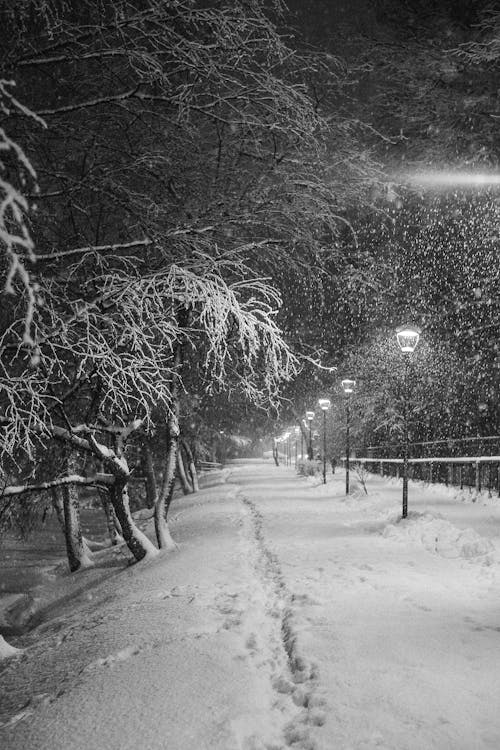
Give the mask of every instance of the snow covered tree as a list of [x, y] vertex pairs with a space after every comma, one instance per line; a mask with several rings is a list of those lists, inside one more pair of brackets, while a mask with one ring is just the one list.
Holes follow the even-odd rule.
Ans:
[[[180, 353], [181, 345], [196, 353], [197, 345], [204, 354], [202, 366], [210, 388], [230, 382], [253, 400], [276, 398], [280, 381], [292, 377], [297, 363], [283, 340], [273, 317], [280, 297], [260, 279], [246, 279], [236, 264], [232, 269], [233, 283], [228, 285], [224, 280], [217, 263], [209, 257], [182, 267], [171, 265], [168, 270], [133, 280], [130, 276], [104, 276], [98, 300], [84, 304], [78, 297], [72, 306], [69, 289], [47, 290], [48, 303], [37, 317], [38, 328], [51, 334], [38, 335], [40, 363], [36, 369], [25, 369], [22, 387], [6, 378], [4, 382], [4, 397], [9, 399], [7, 412], [16, 419], [5, 424], [3, 451], [14, 457], [18, 454], [16, 435], [20, 432], [27, 438], [24, 447], [29, 458], [36, 458], [36, 441], [58, 439], [91, 453], [114, 477], [111, 493], [113, 506], [127, 541], [122, 521], [125, 517], [131, 549], [139, 557], [142, 551], [128, 509], [126, 494], [129, 471], [122, 446], [110, 448], [102, 444], [100, 436], [110, 430], [126, 432], [128, 423], [153, 429], [153, 412], [163, 412], [173, 444], [167, 458], [171, 470], [164, 470], [157, 514], [160, 529], [166, 503], [171, 499], [178, 442], [177, 416], [179, 391], [183, 386]], [[56, 316], [58, 298], [62, 300], [62, 317]], [[43, 406], [44, 421], [36, 410], [40, 401]], [[227, 262], [221, 265], [226, 271], [231, 264]]]
[[[476, 399], [475, 381], [477, 373], [471, 371], [459, 352], [424, 329], [418, 345], [409, 362], [409, 392], [410, 442], [432, 441], [458, 438], [473, 434], [478, 425], [474, 420], [474, 414], [479, 415]], [[351, 398], [353, 442], [362, 451], [369, 445], [391, 445], [391, 456], [401, 449], [403, 433], [404, 397], [404, 357], [397, 344], [394, 329], [387, 329], [350, 352], [339, 366], [341, 372], [355, 373], [356, 381], [355, 395]]]
[[[8, 309], [2, 333], [2, 451], [7, 460], [19, 463], [21, 479], [27, 480], [40, 454], [55, 440], [63, 440], [104, 463], [116, 515], [124, 520], [131, 549], [137, 558], [146, 553], [128, 513], [126, 449], [109, 443], [110, 430], [125, 431], [139, 420], [142, 430], [166, 429], [171, 448], [157, 495], [157, 534], [171, 497], [178, 444], [178, 400], [187, 380], [178, 360], [181, 350], [200, 377], [189, 388], [209, 394], [218, 389], [237, 390], [254, 402], [277, 403], [280, 384], [294, 374], [298, 365], [276, 322], [280, 298], [267, 276], [285, 293], [307, 271], [310, 279], [344, 251], [335, 240], [344, 226], [350, 232], [346, 206], [364, 196], [379, 173], [362, 144], [360, 127], [335, 108], [347, 83], [344, 68], [333, 56], [296, 53], [276, 30], [285, 10], [280, 3], [244, 2], [199, 3], [194, 0], [121, 0], [108, 6], [91, 2], [60, 4], [36, 1], [4, 4], [0, 34], [5, 51], [3, 65], [46, 128], [32, 127], [27, 118], [15, 119], [15, 136], [25, 147], [39, 177], [38, 211], [31, 216], [31, 233], [36, 239], [36, 260], [29, 267], [41, 305], [30, 309], [31, 342], [13, 308]], [[80, 472], [75, 482], [89, 483], [93, 478]]]

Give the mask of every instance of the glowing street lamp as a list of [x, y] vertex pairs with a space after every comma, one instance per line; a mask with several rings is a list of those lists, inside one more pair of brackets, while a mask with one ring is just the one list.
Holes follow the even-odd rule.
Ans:
[[407, 353], [412, 353], [415, 349], [418, 343], [421, 332], [421, 329], [415, 326], [409, 325], [405, 325], [397, 328], [396, 331], [397, 342], [402, 352]]
[[354, 380], [345, 379], [341, 381], [341, 384], [343, 388], [345, 394], [350, 394], [353, 392], [356, 382], [355, 380]]
[[309, 460], [313, 461], [312, 440], [312, 421], [314, 418], [314, 411], [306, 411], [306, 418], [309, 423], [309, 439], [308, 456]]
[[350, 485], [350, 396], [354, 389], [356, 381], [348, 379], [341, 380], [342, 387], [346, 396], [346, 495], [349, 495]]
[[410, 360], [410, 356], [414, 351], [418, 343], [421, 333], [421, 329], [416, 326], [410, 325], [404, 325], [396, 328], [396, 335], [398, 344], [404, 355], [404, 447], [403, 478], [402, 518], [406, 518], [408, 510], [408, 468], [409, 446], [408, 411], [409, 403], [408, 380], [408, 373]]
[[330, 407], [331, 403], [329, 399], [319, 399], [318, 403], [323, 412], [323, 483], [326, 484], [326, 413]]

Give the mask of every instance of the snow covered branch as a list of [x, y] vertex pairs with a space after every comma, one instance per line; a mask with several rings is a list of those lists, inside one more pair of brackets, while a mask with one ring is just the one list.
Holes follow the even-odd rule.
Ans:
[[[36, 346], [32, 330], [34, 312], [38, 300], [37, 296], [38, 286], [32, 280], [26, 266], [26, 261], [35, 261], [34, 244], [29, 232], [27, 216], [29, 209], [28, 202], [21, 189], [30, 181], [36, 186], [36, 172], [21, 147], [9, 137], [4, 129], [0, 127], [0, 170], [5, 173], [9, 172], [6, 166], [12, 167], [21, 187], [17, 187], [6, 179], [0, 176], [0, 251], [7, 256], [7, 271], [3, 286], [5, 294], [13, 295], [17, 293], [16, 282], [20, 283], [25, 299], [23, 342], [32, 348]], [[21, 104], [12, 94], [10, 90], [15, 82], [0, 79], [0, 111], [8, 116], [15, 112], [34, 119], [41, 125], [45, 125], [44, 121]]]
[[114, 252], [135, 247], [145, 247], [151, 245], [151, 240], [146, 239], [122, 243], [117, 243], [109, 245], [93, 245], [60, 251], [56, 251], [46, 254], [36, 254], [36, 260], [54, 260], [74, 255], [80, 255], [88, 253], [93, 253], [98, 254], [106, 252]]
[[51, 481], [43, 482], [34, 484], [16, 485], [5, 486], [0, 493], [0, 497], [10, 497], [24, 494], [32, 492], [41, 492], [56, 487], [73, 484], [80, 485], [112, 485], [116, 479], [113, 474], [96, 473], [94, 476], [86, 477], [79, 475], [72, 475], [61, 477]]

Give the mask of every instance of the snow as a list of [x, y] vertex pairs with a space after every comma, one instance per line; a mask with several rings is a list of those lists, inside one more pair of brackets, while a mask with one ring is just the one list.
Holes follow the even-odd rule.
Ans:
[[[3, 750], [77, 750], [138, 748], [180, 750], [368, 750], [497, 750], [500, 745], [500, 651], [498, 647], [500, 628], [500, 501], [486, 494], [466, 503], [472, 497], [449, 488], [409, 483], [409, 517], [401, 520], [401, 482], [369, 475], [367, 496], [352, 473], [352, 494], [346, 499], [344, 472], [322, 479], [297, 477], [293, 469], [257, 461], [233, 465], [228, 482], [173, 501], [170, 527], [179, 549], [101, 577], [70, 601], [62, 601], [34, 631], [11, 641], [24, 652], [3, 661], [0, 742]], [[143, 526], [151, 535], [152, 519], [143, 519]], [[98, 570], [84, 572], [91, 582]]]
[[17, 654], [21, 654], [21, 651], [12, 646], [8, 643], [5, 640], [1, 635], [0, 638], [0, 660], [2, 659], [9, 658]]
[[493, 551], [494, 547], [491, 541], [482, 537], [472, 529], [461, 530], [456, 528], [453, 524], [443, 519], [437, 518], [431, 513], [420, 514], [414, 513], [409, 516], [408, 522], [403, 525], [399, 524], [391, 524], [384, 529], [383, 536], [405, 543], [411, 540], [421, 544], [427, 551], [434, 552], [444, 557], [461, 557], [467, 559], [472, 559], [484, 556]]

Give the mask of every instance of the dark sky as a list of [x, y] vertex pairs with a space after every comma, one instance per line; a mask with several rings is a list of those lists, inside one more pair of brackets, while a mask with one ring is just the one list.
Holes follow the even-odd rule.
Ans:
[[329, 48], [333, 52], [341, 53], [343, 47], [350, 35], [396, 41], [399, 35], [402, 40], [408, 35], [415, 37], [419, 35], [442, 34], [453, 37], [455, 42], [470, 38], [484, 8], [491, 7], [489, 0], [288, 0], [287, 4], [295, 20], [296, 27], [300, 28], [307, 41]]

